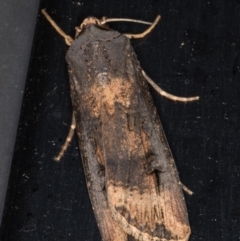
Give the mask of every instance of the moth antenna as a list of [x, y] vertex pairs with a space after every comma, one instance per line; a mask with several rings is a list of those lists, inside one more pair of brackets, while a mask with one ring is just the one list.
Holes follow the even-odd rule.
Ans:
[[142, 38], [149, 34], [155, 27], [161, 18], [161, 17], [159, 14], [154, 21], [155, 22], [151, 23], [151, 26], [143, 32], [139, 34], [123, 34], [130, 39], [133, 39]]
[[143, 24], [150, 25], [152, 25], [152, 23], [150, 22], [139, 20], [134, 19], [122, 18], [106, 18], [104, 17], [100, 22], [102, 25], [110, 22], [131, 22]]
[[73, 137], [76, 126], [76, 121], [73, 113], [72, 118], [72, 120], [70, 129], [67, 137], [64, 144], [61, 149], [61, 150], [58, 155], [58, 156], [54, 158], [54, 160], [59, 162], [60, 160], [63, 156], [68, 147], [68, 146], [71, 141]]
[[42, 9], [41, 11], [42, 13], [50, 23], [55, 30], [64, 38], [67, 45], [70, 46], [71, 46], [72, 41], [73, 43], [73, 38], [72, 40], [71, 36], [67, 35], [56, 23], [50, 16], [46, 11], [46, 9]]
[[161, 18], [161, 17], [162, 16], [158, 15], [153, 23], [145, 21], [133, 19], [123, 18], [110, 18], [108, 19], [104, 17], [100, 22], [101, 24], [105, 24], [111, 22], [117, 22], [121, 21], [130, 22], [139, 23], [141, 24], [152, 25], [142, 33], [138, 34], [123, 34], [130, 39], [137, 38], [142, 38], [146, 36], [146, 35], [150, 33], [157, 24]]
[[184, 102], [189, 102], [199, 100], [200, 98], [199, 96], [191, 97], [180, 97], [173, 95], [169, 93], [168, 93], [162, 89], [142, 70], [142, 73], [144, 77], [147, 81], [156, 91], [157, 92], [161, 95], [167, 98], [168, 99], [175, 101]]

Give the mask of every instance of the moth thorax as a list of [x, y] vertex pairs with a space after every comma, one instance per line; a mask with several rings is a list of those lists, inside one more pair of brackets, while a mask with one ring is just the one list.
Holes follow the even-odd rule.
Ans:
[[100, 26], [102, 25], [99, 19], [98, 19], [94, 17], [88, 17], [87, 19], [86, 17], [79, 27], [75, 27], [76, 32], [75, 37], [75, 38], [89, 25], [95, 25]]

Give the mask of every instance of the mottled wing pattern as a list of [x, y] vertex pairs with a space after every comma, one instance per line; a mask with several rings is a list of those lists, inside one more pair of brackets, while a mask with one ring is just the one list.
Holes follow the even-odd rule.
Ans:
[[175, 165], [166, 140], [158, 117], [138, 62], [127, 38], [114, 31], [103, 31], [92, 25], [87, 28], [73, 43], [68, 52], [67, 59], [69, 65], [72, 101], [77, 122], [77, 128], [80, 141], [80, 145], [90, 197], [92, 202], [97, 220], [100, 226], [100, 230], [105, 241], [123, 241], [128, 240], [127, 233], [137, 240], [150, 241], [187, 241], [190, 233], [185, 203]]
[[[104, 90], [102, 94], [102, 101], [103, 105], [101, 114], [102, 118], [102, 123], [103, 145], [105, 165], [106, 184], [108, 203], [114, 217], [121, 225], [126, 233], [133, 235], [137, 240], [188, 240], [190, 232], [184, 199], [173, 159], [171, 154], [159, 119], [156, 114], [156, 110], [153, 105], [152, 100], [134, 53], [130, 50], [131, 46], [126, 44], [126, 70], [125, 79], [119, 79], [112, 77], [111, 82]], [[109, 101], [109, 95], [111, 92], [111, 101]]]
[[[79, 139], [80, 149], [81, 155], [83, 162], [86, 180], [91, 201], [95, 215], [101, 234], [103, 241], [128, 241], [128, 236], [113, 218], [109, 208], [105, 188], [105, 179], [104, 164], [102, 150], [102, 142], [101, 121], [99, 115], [99, 107], [97, 102], [98, 94], [99, 96], [98, 88], [95, 89], [90, 86], [88, 82], [92, 77], [93, 72], [90, 73], [87, 64], [91, 64], [94, 58], [92, 49], [95, 42], [92, 45], [90, 41], [92, 36], [91, 32], [88, 34], [80, 36], [79, 42], [74, 42], [68, 52], [66, 58], [69, 66], [70, 84], [72, 102], [77, 126], [77, 131]], [[82, 55], [75, 54], [78, 52], [82, 53]]]

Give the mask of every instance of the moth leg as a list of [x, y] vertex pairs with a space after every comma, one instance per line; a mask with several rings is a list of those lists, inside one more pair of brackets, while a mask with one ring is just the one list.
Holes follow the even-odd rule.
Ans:
[[150, 77], [148, 77], [146, 73], [142, 70], [142, 73], [144, 77], [151, 86], [161, 95], [169, 99], [174, 101], [185, 102], [189, 102], [199, 100], [199, 96], [191, 97], [179, 97], [166, 92], [159, 87]]
[[182, 183], [180, 181], [180, 184], [183, 190], [189, 195], [193, 195], [194, 193]]
[[72, 41], [73, 43], [73, 38], [72, 40], [71, 36], [67, 35], [56, 23], [48, 14], [46, 11], [46, 9], [42, 9], [41, 11], [42, 13], [50, 23], [55, 30], [65, 39], [65, 43], [69, 46], [71, 46]]
[[76, 127], [76, 123], [75, 118], [73, 113], [72, 118], [72, 120], [70, 129], [67, 137], [64, 144], [61, 149], [61, 150], [58, 155], [58, 156], [53, 159], [56, 161], [60, 161], [60, 160], [64, 154], [68, 147], [68, 146], [72, 139], [74, 134], [74, 131]]
[[155, 20], [148, 29], [147, 29], [143, 32], [139, 34], [123, 34], [130, 39], [144, 38], [142, 37], [144, 37], [152, 31], [155, 26], [156, 26], [160, 19], [161, 18], [160, 15], [158, 15]]

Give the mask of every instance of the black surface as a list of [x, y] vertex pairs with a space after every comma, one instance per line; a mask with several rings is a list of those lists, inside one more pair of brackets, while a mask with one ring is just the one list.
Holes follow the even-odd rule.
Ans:
[[4, 206], [8, 183], [12, 160], [18, 125], [22, 102], [28, 67], [32, 45], [33, 38], [37, 15], [39, 0], [29, 2], [28, 0], [19, 1], [9, 0], [2, 0], [0, 7], [0, 87], [0, 226], [1, 224]]
[[[162, 17], [161, 22], [149, 36], [141, 40], [133, 41], [133, 45], [143, 68], [152, 79], [168, 92], [183, 96], [198, 95], [202, 98], [198, 102], [189, 104], [174, 103], [159, 96], [152, 90], [153, 96], [178, 168], [182, 182], [194, 192], [193, 196], [186, 195], [186, 199], [192, 231], [190, 239], [195, 241], [206, 240], [210, 241], [221, 240], [239, 240], [240, 232], [239, 184], [240, 178], [239, 148], [240, 140], [239, 130], [240, 48], [240, 1], [234, 1], [133, 1], [60, 1], [42, 1], [41, 8], [47, 8], [48, 12], [64, 31], [74, 36], [74, 27], [89, 15], [97, 17], [127, 17], [151, 21], [160, 13]], [[88, 198], [76, 137], [61, 162], [57, 163], [51, 159], [57, 154], [67, 135], [71, 119], [71, 109], [67, 70], [65, 55], [67, 47], [61, 37], [56, 33], [45, 19], [40, 14], [37, 27], [23, 106], [11, 176], [5, 213], [1, 233], [1, 240], [17, 241], [36, 240], [101, 240]], [[121, 32], [141, 32], [145, 26], [135, 24], [115, 23], [110, 26]]]

